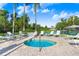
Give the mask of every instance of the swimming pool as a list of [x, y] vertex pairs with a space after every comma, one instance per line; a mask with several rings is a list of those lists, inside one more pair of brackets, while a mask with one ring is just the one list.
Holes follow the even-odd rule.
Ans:
[[28, 40], [23, 43], [27, 46], [36, 47], [48, 47], [56, 45], [56, 42], [51, 41], [47, 40], [43, 39], [45, 40], [41, 39], [43, 40], [37, 39], [30, 39], [32, 40]]

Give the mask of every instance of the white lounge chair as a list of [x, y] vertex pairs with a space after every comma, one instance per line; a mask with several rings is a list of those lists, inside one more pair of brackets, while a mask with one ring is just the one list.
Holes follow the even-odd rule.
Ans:
[[0, 36], [1, 39], [8, 39], [6, 40], [14, 39], [14, 35], [10, 32], [6, 32], [8, 33], [4, 36]]
[[41, 31], [40, 34], [41, 36], [44, 35], [44, 31]]
[[35, 31], [33, 35], [36, 36], [37, 35], [37, 31]]
[[0, 36], [1, 39], [7, 39], [8, 40], [13, 39], [13, 36]]
[[14, 35], [10, 32], [7, 32], [8, 37], [9, 36], [13, 36]]
[[75, 39], [71, 39], [73, 40], [67, 40], [70, 45], [75, 45], [75, 47], [79, 47], [79, 40]]
[[23, 35], [22, 36], [24, 35], [22, 31], [19, 31], [19, 35]]
[[55, 36], [59, 36], [61, 32], [59, 31], [61, 30], [57, 30], [55, 34], [53, 35]]
[[19, 31], [19, 35], [22, 36], [27, 36], [27, 34], [25, 34], [21, 31]]
[[54, 31], [52, 31], [47, 35], [54, 35]]
[[71, 35], [67, 37], [71, 38], [74, 39], [76, 39], [74, 38], [79, 39], [79, 32], [77, 35], [73, 36]]

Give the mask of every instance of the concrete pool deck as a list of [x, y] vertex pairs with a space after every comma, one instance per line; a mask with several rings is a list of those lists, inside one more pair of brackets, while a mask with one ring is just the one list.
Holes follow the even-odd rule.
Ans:
[[21, 37], [20, 37], [16, 39], [12, 40], [0, 40], [0, 56], [5, 56], [12, 52], [23, 45], [25, 44], [22, 44], [23, 42], [32, 38], [36, 36], [37, 33], [34, 33], [29, 36]]
[[[41, 52], [40, 50], [39, 52], [39, 48], [37, 48], [26, 46], [24, 45], [12, 52], [7, 55], [8, 56], [79, 56], [79, 47], [74, 45], [70, 45], [67, 41], [69, 41], [64, 39], [65, 38], [60, 37], [46, 36], [42, 36], [41, 39], [49, 39], [49, 40], [57, 42], [57, 44], [53, 46], [46, 48], [42, 48]], [[38, 38], [40, 37], [35, 37]]]

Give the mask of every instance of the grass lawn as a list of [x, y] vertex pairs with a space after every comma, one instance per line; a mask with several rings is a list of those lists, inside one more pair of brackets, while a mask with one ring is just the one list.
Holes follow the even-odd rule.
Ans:
[[6, 33], [0, 33], [0, 36], [2, 36], [6, 35]]
[[67, 37], [67, 35], [65, 34], [60, 34], [60, 37]]

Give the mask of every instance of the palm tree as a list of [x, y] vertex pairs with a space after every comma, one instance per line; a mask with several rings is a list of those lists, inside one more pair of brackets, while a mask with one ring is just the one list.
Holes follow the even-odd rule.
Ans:
[[[35, 32], [37, 29], [36, 30], [37, 18], [37, 8], [40, 6], [39, 3], [35, 3], [32, 5], [34, 5], [33, 9], [34, 7], [35, 19]], [[27, 5], [32, 4], [30, 3], [24, 3], [24, 10], [23, 15], [24, 13], [23, 22], [23, 31], [25, 31], [25, 14], [26, 16], [25, 10]]]
[[23, 22], [23, 31], [25, 31], [25, 11], [26, 7], [25, 9], [26, 6], [24, 2], [24, 11], [23, 15], [24, 13]]
[[9, 14], [7, 10], [0, 10], [0, 24], [3, 28], [3, 31], [6, 32], [8, 28], [7, 28], [9, 23], [7, 19], [8, 18], [8, 14]]
[[16, 14], [16, 3], [14, 3], [13, 6], [13, 25], [12, 32], [14, 35], [15, 30], [15, 26]]
[[39, 5], [41, 4], [37, 3], [32, 4], [34, 5], [34, 9], [35, 19], [35, 31], [37, 31], [37, 27], [36, 29], [37, 25], [36, 27], [37, 21], [37, 9], [41, 6]]
[[26, 6], [32, 3], [24, 3], [24, 9], [23, 16], [24, 14], [23, 19], [23, 31], [25, 31], [25, 22], [26, 16], [26, 12], [25, 9], [26, 11]]

